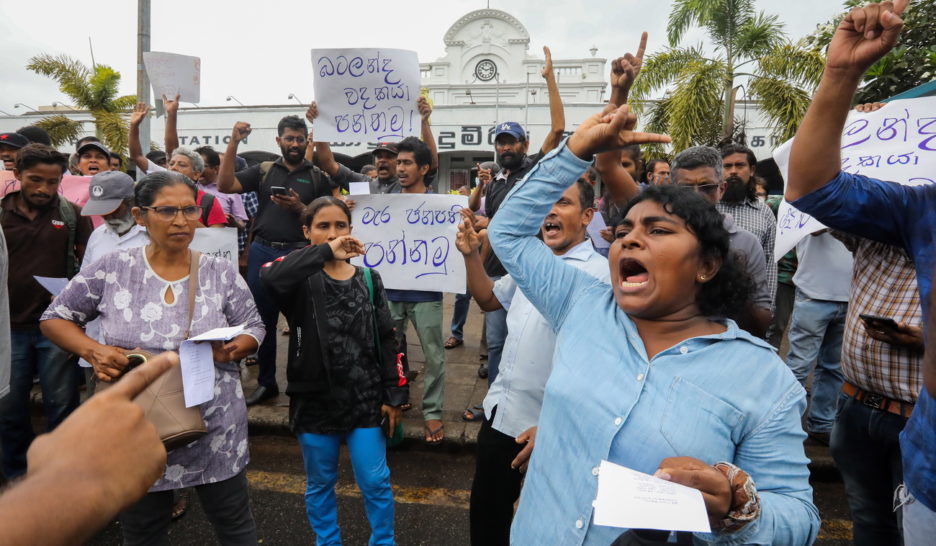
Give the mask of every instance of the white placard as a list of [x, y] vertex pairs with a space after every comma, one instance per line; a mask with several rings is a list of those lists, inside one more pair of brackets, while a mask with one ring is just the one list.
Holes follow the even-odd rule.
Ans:
[[[852, 110], [848, 116], [842, 136], [841, 160], [843, 171], [907, 185], [936, 184], [936, 97], [921, 98], [892, 101], [876, 112], [864, 113]], [[827, 227], [810, 216], [799, 211], [784, 201], [778, 209], [778, 222], [774, 256], [778, 261], [805, 236]], [[773, 155], [785, 182], [788, 178], [789, 158], [793, 140], [791, 139], [775, 150]]]
[[196, 228], [193, 240], [190, 244], [190, 248], [212, 256], [223, 258], [229, 260], [236, 265], [238, 262], [238, 252], [237, 229], [232, 227], [216, 228], [207, 228]]
[[468, 197], [458, 195], [417, 194], [393, 194], [389, 195], [355, 195], [356, 204], [352, 213], [354, 230], [353, 234], [365, 244], [365, 255], [352, 260], [353, 264], [378, 269], [385, 288], [466, 293], [466, 272], [463, 257], [455, 246], [455, 237], [462, 218], [459, 211], [468, 206]]
[[709, 533], [711, 530], [702, 494], [699, 490], [664, 480], [603, 460], [599, 467], [598, 493], [594, 505], [594, 523], [598, 525], [634, 529], [670, 530]]
[[243, 333], [245, 324], [228, 327], [221, 327], [213, 329], [196, 336], [191, 337], [189, 341], [224, 341], [229, 340]]
[[158, 103], [163, 95], [169, 98], [173, 98], [178, 94], [181, 101], [192, 103], [200, 103], [200, 58], [171, 53], [150, 51], [142, 53], [146, 72], [152, 86], [155, 99]]
[[601, 231], [607, 228], [607, 226], [601, 214], [596, 210], [592, 219], [586, 230], [596, 249], [605, 249], [610, 247], [610, 243], [601, 236]]
[[370, 182], [349, 182], [349, 195], [366, 195], [370, 194]]
[[315, 127], [315, 140], [330, 141], [366, 140], [370, 142], [398, 141], [408, 136], [419, 136], [421, 128], [421, 120], [416, 104], [420, 91], [420, 71], [416, 52], [396, 49], [336, 49], [312, 49], [312, 61], [314, 73], [314, 90], [318, 111]]
[[186, 407], [192, 407], [211, 400], [214, 394], [215, 371], [212, 348], [210, 342], [198, 342], [186, 340], [181, 343], [179, 351], [183, 388], [183, 393]]

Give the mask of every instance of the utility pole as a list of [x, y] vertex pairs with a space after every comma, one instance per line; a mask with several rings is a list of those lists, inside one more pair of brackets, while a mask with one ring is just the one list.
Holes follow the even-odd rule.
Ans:
[[[142, 53], [150, 51], [150, 0], [138, 0], [138, 25], [137, 48], [137, 101], [149, 104], [150, 100], [150, 83], [145, 70]], [[140, 143], [144, 155], [150, 151], [150, 117], [145, 116], [140, 126]]]

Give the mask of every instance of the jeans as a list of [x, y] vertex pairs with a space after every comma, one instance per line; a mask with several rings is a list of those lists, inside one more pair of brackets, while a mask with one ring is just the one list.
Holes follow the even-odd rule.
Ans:
[[476, 468], [472, 484], [470, 503], [470, 537], [472, 545], [501, 545], [508, 546], [515, 502], [519, 498], [523, 476], [519, 471], [511, 468], [510, 464], [524, 446], [516, 443], [515, 439], [492, 428], [491, 424], [497, 409], [495, 408], [490, 418], [483, 421], [477, 440]]
[[49, 431], [59, 425], [79, 404], [79, 394], [75, 366], [71, 365], [68, 354], [55, 345], [37, 330], [11, 330], [11, 367], [10, 390], [0, 403], [0, 440], [3, 450], [3, 473], [11, 480], [25, 473], [27, 469], [26, 453], [35, 436], [31, 421], [30, 395], [34, 374], [38, 374], [43, 398], [43, 405]]
[[[502, 308], [495, 311], [484, 312], [485, 321], [488, 361], [487, 359], [488, 375], [488, 385], [492, 385], [497, 375], [505, 341], [507, 336], [507, 310]], [[491, 279], [494, 283], [502, 277], [492, 277]]]
[[466, 289], [466, 294], [456, 294], [453, 310], [453, 314], [451, 322], [451, 336], [459, 340], [463, 340], [463, 331], [468, 315], [470, 305], [471, 295]]
[[[205, 515], [211, 524], [219, 543], [225, 546], [234, 545], [257, 545], [257, 536], [255, 524], [250, 507], [245, 469], [238, 474], [226, 480], [194, 487]], [[120, 514], [120, 521], [124, 546], [163, 546], [169, 544], [168, 530], [171, 523], [174, 494], [172, 490], [147, 493], [142, 499]]]
[[389, 301], [388, 306], [394, 321], [399, 343], [406, 330], [407, 319], [412, 321], [421, 345], [425, 359], [424, 376], [423, 415], [426, 420], [441, 419], [444, 396], [445, 362], [442, 333], [442, 302], [401, 302]]
[[903, 537], [905, 546], [924, 546], [933, 544], [934, 536], [936, 536], [936, 513], [928, 508], [920, 502], [907, 490], [902, 485], [896, 496], [899, 501], [894, 503], [902, 508]]
[[849, 396], [840, 392], [835, 421], [831, 436], [831, 453], [842, 476], [853, 521], [853, 539], [856, 546], [901, 545], [900, 516], [893, 510], [892, 495], [903, 480], [899, 435], [908, 419], [891, 413], [869, 407]]
[[337, 521], [336, 486], [340, 443], [342, 439], [346, 440], [356, 481], [364, 499], [365, 508], [371, 529], [371, 536], [368, 545], [394, 545], [394, 504], [389, 471], [386, 461], [386, 440], [381, 427], [353, 429], [350, 433], [325, 435], [304, 433], [297, 436], [302, 451], [307, 480], [305, 500], [308, 519], [316, 536], [318, 546], [341, 545], [342, 541]]
[[815, 367], [811, 388], [811, 400], [806, 430], [815, 433], [831, 433], [836, 400], [844, 380], [840, 367], [841, 348], [848, 303], [811, 299], [797, 289], [788, 337], [790, 347], [786, 362], [799, 382], [804, 385], [815, 360]]
[[248, 285], [253, 297], [267, 333], [258, 349], [258, 385], [270, 388], [277, 388], [276, 372], [276, 346], [277, 338], [276, 331], [279, 314], [279, 309], [276, 303], [267, 291], [260, 277], [260, 270], [264, 264], [291, 253], [292, 249], [279, 250], [253, 241], [250, 248], [247, 279]]

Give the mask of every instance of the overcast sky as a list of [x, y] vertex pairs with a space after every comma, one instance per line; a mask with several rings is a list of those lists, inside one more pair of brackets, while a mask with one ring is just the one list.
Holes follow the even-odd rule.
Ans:
[[[331, 1], [271, 0], [152, 0], [152, 49], [202, 57], [201, 106], [234, 105], [224, 99], [231, 94], [246, 105], [287, 103], [290, 92], [305, 101], [313, 99], [310, 49], [317, 47], [390, 47], [415, 50], [423, 63], [444, 55], [443, 34], [464, 14], [487, 6], [485, 0], [396, 1], [358, 0]], [[52, 80], [25, 70], [29, 58], [40, 53], [68, 54], [90, 65], [89, 36], [92, 42], [96, 62], [112, 66], [122, 74], [121, 94], [135, 93], [137, 3], [132, 0], [96, 0], [92, 2], [1, 2], [0, 7], [0, 30], [5, 48], [0, 58], [3, 88], [0, 98], [0, 110], [16, 115], [25, 112], [24, 108], [13, 109], [16, 102], [33, 107], [68, 101]], [[641, 30], [650, 32], [649, 52], [666, 46], [665, 27], [672, 0], [512, 0], [490, 0], [490, 7], [509, 12], [523, 23], [531, 35], [530, 54], [541, 56], [542, 45], [549, 45], [555, 58], [585, 58], [591, 45], [597, 46], [599, 57], [612, 58], [636, 48]], [[780, 16], [790, 37], [799, 38], [842, 11], [842, 0], [757, 0], [758, 9]], [[704, 41], [704, 34], [698, 31], [689, 34], [684, 43], [695, 44]]]

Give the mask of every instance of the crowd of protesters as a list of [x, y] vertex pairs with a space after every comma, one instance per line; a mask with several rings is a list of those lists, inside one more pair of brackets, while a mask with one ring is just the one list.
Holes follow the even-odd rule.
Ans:
[[[426, 99], [418, 99], [422, 136], [378, 145], [360, 174], [337, 162], [327, 143], [313, 140], [317, 107], [279, 121], [276, 140], [282, 157], [250, 166], [237, 154], [251, 124], [237, 122], [226, 150], [180, 148], [177, 135], [178, 97], [165, 97], [165, 152], [142, 154], [139, 128], [150, 107], [140, 103], [131, 114], [128, 163], [136, 167], [137, 180], [121, 171], [125, 160], [92, 136], [79, 141], [71, 158], [50, 147], [35, 128], [0, 135], [0, 158], [21, 184], [0, 205], [0, 337], [0, 437], [3, 476], [20, 482], [0, 497], [0, 518], [16, 537], [88, 537], [104, 522], [98, 513], [44, 528], [28, 512], [28, 502], [91, 504], [105, 494], [127, 544], [165, 543], [181, 489], [194, 488], [221, 544], [257, 544], [247, 485], [247, 408], [278, 396], [276, 334], [281, 313], [288, 323], [289, 347], [285, 360], [290, 428], [298, 439], [307, 475], [306, 512], [319, 544], [341, 544], [335, 493], [340, 443], [346, 443], [372, 531], [370, 544], [394, 544], [394, 500], [385, 451], [410, 403], [406, 332], [411, 322], [425, 357], [422, 407], [424, 442], [442, 443], [446, 350], [462, 345], [471, 298], [484, 313], [484, 354], [478, 372], [490, 385], [482, 404], [464, 409], [463, 420], [481, 422], [469, 511], [471, 544], [650, 544], [654, 543], [811, 544], [820, 530], [803, 443], [829, 446], [845, 485], [855, 544], [927, 544], [936, 529], [936, 331], [925, 326], [936, 306], [931, 290], [936, 262], [936, 193], [933, 186], [906, 186], [841, 172], [841, 133], [859, 81], [867, 69], [895, 45], [907, 0], [854, 7], [834, 33], [821, 82], [793, 143], [784, 199], [829, 227], [803, 238], [787, 256], [774, 257], [779, 195], [768, 195], [753, 152], [740, 143], [692, 147], [645, 163], [640, 145], [669, 143], [667, 136], [638, 132], [626, 99], [642, 67], [646, 33], [636, 53], [612, 60], [610, 103], [565, 136], [565, 119], [549, 51], [542, 71], [549, 93], [551, 128], [533, 154], [525, 127], [507, 120], [495, 126], [495, 161], [481, 164], [455, 239], [467, 272], [467, 292], [456, 297], [448, 340], [443, 338], [442, 292], [386, 289], [378, 272], [349, 264], [365, 247], [352, 233], [354, 201], [344, 195], [351, 182], [369, 182], [373, 194], [433, 193], [439, 162]], [[126, 408], [134, 392], [178, 360], [170, 354], [126, 375], [129, 350], [178, 351], [183, 340], [216, 327], [244, 325], [238, 337], [211, 345], [216, 372], [214, 398], [201, 406], [207, 435], [135, 466], [137, 480], [97, 473], [120, 490], [92, 486], [50, 496], [55, 475], [87, 463], [87, 449], [50, 455], [49, 445], [83, 439], [110, 408]], [[599, 467], [603, 459], [701, 490], [713, 532], [705, 534], [618, 529], [593, 523]], [[196, 229], [237, 228], [242, 266], [189, 249]], [[29, 408], [34, 377], [38, 375], [50, 436], [35, 443]], [[92, 177], [82, 207], [59, 196], [58, 186], [68, 172]], [[153, 452], [162, 449], [134, 416], [108, 425]], [[258, 365], [258, 388], [244, 394], [238, 362]], [[71, 279], [53, 300], [34, 277]], [[80, 387], [103, 391], [79, 408]], [[586, 229], [597, 221], [605, 226], [598, 246]], [[118, 449], [107, 457], [135, 457]], [[859, 105], [867, 113], [882, 104]]]

